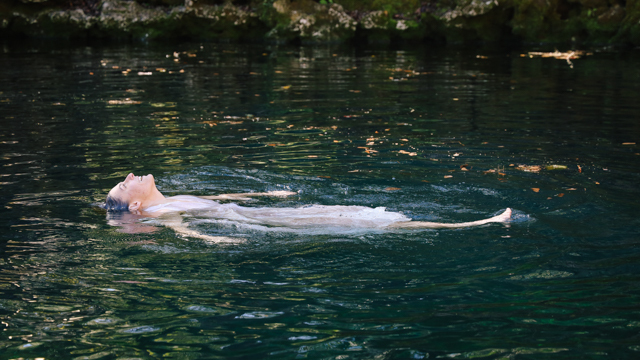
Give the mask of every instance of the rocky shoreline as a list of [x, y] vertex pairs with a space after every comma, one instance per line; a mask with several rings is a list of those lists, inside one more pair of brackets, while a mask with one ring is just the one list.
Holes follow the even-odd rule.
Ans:
[[422, 42], [431, 41], [446, 43], [496, 42], [614, 44], [640, 45], [640, 0], [619, 1], [615, 0], [435, 0], [428, 2], [385, 0], [370, 2], [345, 1], [281, 0], [240, 1], [192, 0], [13, 0], [0, 4], [0, 37], [69, 38], [99, 38], [155, 41], [174, 38], [185, 38], [218, 41], [263, 41], [279, 43], [318, 43], [364, 41], [372, 43], [402, 40]]

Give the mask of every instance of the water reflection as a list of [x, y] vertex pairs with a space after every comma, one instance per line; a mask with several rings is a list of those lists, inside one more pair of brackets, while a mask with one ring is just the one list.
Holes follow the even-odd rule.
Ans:
[[143, 233], [151, 233], [156, 231], [159, 229], [157, 227], [149, 225], [142, 223], [145, 217], [141, 215], [128, 212], [108, 212], [106, 217], [108, 225], [116, 227], [119, 232], [134, 234]]
[[[24, 46], [6, 45], [0, 59], [1, 222], [5, 231], [0, 234], [0, 319], [4, 335], [0, 340], [0, 358], [255, 357], [375, 357], [402, 358], [542, 356], [549, 358], [597, 356], [602, 351], [617, 358], [631, 358], [639, 349], [633, 341], [639, 322], [636, 315], [637, 252], [638, 132], [637, 111], [638, 79], [637, 52], [600, 52], [574, 61], [574, 69], [555, 59], [521, 57], [519, 51], [439, 49], [403, 50], [327, 47], [238, 46], [210, 44], [80, 47]], [[292, 206], [304, 204], [387, 206], [417, 219], [433, 221], [470, 220], [507, 205], [517, 209], [521, 220], [508, 227], [415, 233], [317, 235], [253, 231], [194, 221], [193, 226], [211, 235], [233, 235], [248, 238], [242, 245], [214, 245], [127, 218], [110, 218], [90, 204], [100, 202], [117, 178], [139, 170], [156, 173], [163, 193], [200, 195], [285, 189], [301, 191], [299, 197], [278, 202], [264, 198], [253, 205]], [[539, 172], [517, 170], [518, 165], [542, 166]]]

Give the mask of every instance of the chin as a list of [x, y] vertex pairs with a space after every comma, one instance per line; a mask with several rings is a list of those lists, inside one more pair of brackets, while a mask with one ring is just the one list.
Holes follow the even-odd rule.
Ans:
[[151, 174], [147, 174], [149, 175], [145, 175], [142, 177], [143, 183], [148, 183], [151, 185], [155, 186], [155, 179], [153, 175]]

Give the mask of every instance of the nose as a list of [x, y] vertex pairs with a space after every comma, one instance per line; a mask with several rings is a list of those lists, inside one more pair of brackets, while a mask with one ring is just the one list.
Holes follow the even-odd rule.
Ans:
[[125, 181], [130, 181], [134, 179], [134, 175], [133, 173], [129, 173], [126, 178]]

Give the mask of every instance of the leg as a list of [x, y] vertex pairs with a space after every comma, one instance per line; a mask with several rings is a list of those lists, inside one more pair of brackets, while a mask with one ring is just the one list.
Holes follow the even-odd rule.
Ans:
[[512, 210], [508, 207], [503, 213], [491, 218], [471, 222], [455, 223], [443, 223], [420, 221], [411, 221], [395, 223], [390, 225], [389, 228], [410, 229], [423, 229], [428, 228], [432, 229], [447, 228], [461, 228], [481, 225], [494, 222], [499, 223], [510, 221]]

